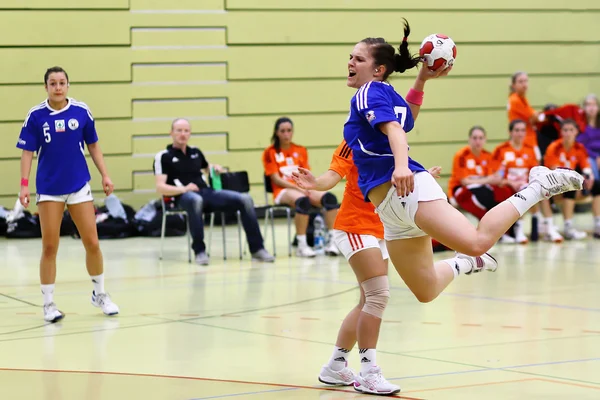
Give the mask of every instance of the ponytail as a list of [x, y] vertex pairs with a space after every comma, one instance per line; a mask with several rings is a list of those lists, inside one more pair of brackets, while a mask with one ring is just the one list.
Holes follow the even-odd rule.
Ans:
[[394, 72], [404, 73], [406, 70], [411, 69], [417, 66], [421, 60], [420, 55], [411, 55], [408, 48], [408, 37], [410, 34], [410, 27], [408, 21], [404, 18], [404, 37], [402, 42], [399, 47], [399, 53], [394, 55]]
[[408, 48], [408, 37], [410, 33], [410, 27], [407, 20], [404, 18], [404, 38], [398, 49], [398, 53], [396, 53], [394, 47], [385, 41], [385, 39], [380, 37], [376, 38], [365, 38], [360, 42], [367, 44], [370, 48], [370, 52], [376, 66], [385, 65], [386, 69], [383, 78], [385, 80], [394, 72], [402, 73], [417, 66], [421, 60], [419, 54], [411, 55]]

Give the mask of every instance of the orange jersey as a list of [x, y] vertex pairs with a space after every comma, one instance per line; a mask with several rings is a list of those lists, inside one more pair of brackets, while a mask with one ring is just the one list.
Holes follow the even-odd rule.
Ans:
[[[279, 153], [276, 151], [273, 145], [265, 149], [262, 156], [264, 171], [265, 175], [270, 176], [276, 173], [282, 178], [293, 184], [295, 184], [292, 178], [292, 173], [298, 170], [298, 167], [309, 169], [308, 157], [306, 148], [292, 143], [289, 148], [285, 150], [281, 149]], [[281, 187], [272, 182], [273, 196], [275, 199], [284, 188]]]
[[588, 154], [583, 144], [575, 142], [567, 152], [564, 146], [563, 139], [559, 139], [552, 142], [547, 148], [544, 158], [544, 162], [545, 166], [551, 169], [559, 167], [574, 169], [578, 169], [582, 171], [585, 169], [590, 169], [591, 167], [588, 160]]
[[526, 132], [525, 143], [533, 147], [537, 146], [537, 134], [531, 122], [531, 118], [535, 115], [535, 111], [529, 104], [528, 100], [524, 97], [522, 97], [516, 93], [512, 93], [509, 97], [508, 104], [508, 117], [509, 123], [516, 119], [522, 119], [526, 124]]
[[513, 181], [528, 180], [528, 175], [531, 168], [539, 165], [535, 149], [531, 146], [524, 143], [520, 149], [515, 149], [509, 140], [497, 146], [492, 154], [492, 169], [493, 173], [500, 171], [503, 178]]
[[344, 140], [335, 151], [329, 169], [346, 178], [347, 180], [343, 197], [333, 228], [342, 231], [362, 235], [371, 235], [379, 239], [383, 239], [384, 231], [383, 226], [378, 216], [372, 203], [365, 201], [358, 185], [358, 168], [353, 164], [352, 152]]
[[486, 150], [482, 150], [479, 156], [475, 156], [469, 146], [465, 146], [456, 153], [454, 157], [452, 170], [448, 185], [448, 196], [453, 197], [454, 190], [461, 185], [461, 181], [466, 178], [475, 176], [482, 177], [489, 176], [492, 172], [492, 154]]

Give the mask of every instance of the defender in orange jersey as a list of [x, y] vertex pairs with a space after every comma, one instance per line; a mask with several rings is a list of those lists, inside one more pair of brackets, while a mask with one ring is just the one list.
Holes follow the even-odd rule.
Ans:
[[[361, 287], [361, 297], [358, 305], [350, 311], [341, 325], [335, 347], [329, 362], [322, 367], [318, 381], [332, 385], [351, 385], [354, 379], [354, 372], [347, 367], [347, 355], [357, 342], [361, 349], [376, 349], [381, 322], [381, 317], [386, 304], [381, 304], [378, 310], [365, 309], [365, 290], [369, 291], [372, 287], [376, 287], [378, 280], [387, 279], [388, 269], [388, 254], [384, 238], [384, 227], [371, 202], [365, 202], [358, 185], [358, 171], [353, 162], [351, 150], [344, 140], [335, 151], [328, 171], [316, 179], [308, 169], [302, 168], [291, 174], [298, 187], [308, 190], [330, 190], [346, 176], [344, 196], [334, 224], [333, 240], [350, 264]], [[440, 167], [434, 167], [428, 170], [435, 178], [439, 177]]]

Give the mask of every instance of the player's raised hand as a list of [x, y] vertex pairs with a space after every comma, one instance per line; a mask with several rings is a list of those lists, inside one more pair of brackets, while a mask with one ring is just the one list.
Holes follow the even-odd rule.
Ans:
[[292, 178], [299, 188], [307, 190], [314, 190], [316, 187], [316, 179], [310, 170], [298, 166], [298, 171], [292, 173]]
[[449, 74], [453, 67], [452, 65], [445, 68], [438, 68], [437, 70], [433, 70], [428, 66], [426, 62], [421, 62], [422, 67], [419, 72], [419, 79], [424, 81], [437, 78], [446, 76]]
[[108, 176], [103, 176], [102, 179], [102, 184], [103, 190], [106, 196], [108, 196], [113, 193], [114, 189], [114, 185], [111, 180]]

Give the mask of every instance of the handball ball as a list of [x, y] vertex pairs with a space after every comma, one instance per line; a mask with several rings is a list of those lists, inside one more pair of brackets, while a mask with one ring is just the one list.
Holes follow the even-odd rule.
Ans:
[[457, 54], [457, 49], [453, 40], [446, 35], [438, 34], [431, 34], [424, 39], [420, 48], [420, 56], [424, 58], [425, 62], [431, 70], [437, 70], [440, 68], [444, 69], [453, 65], [455, 59]]

